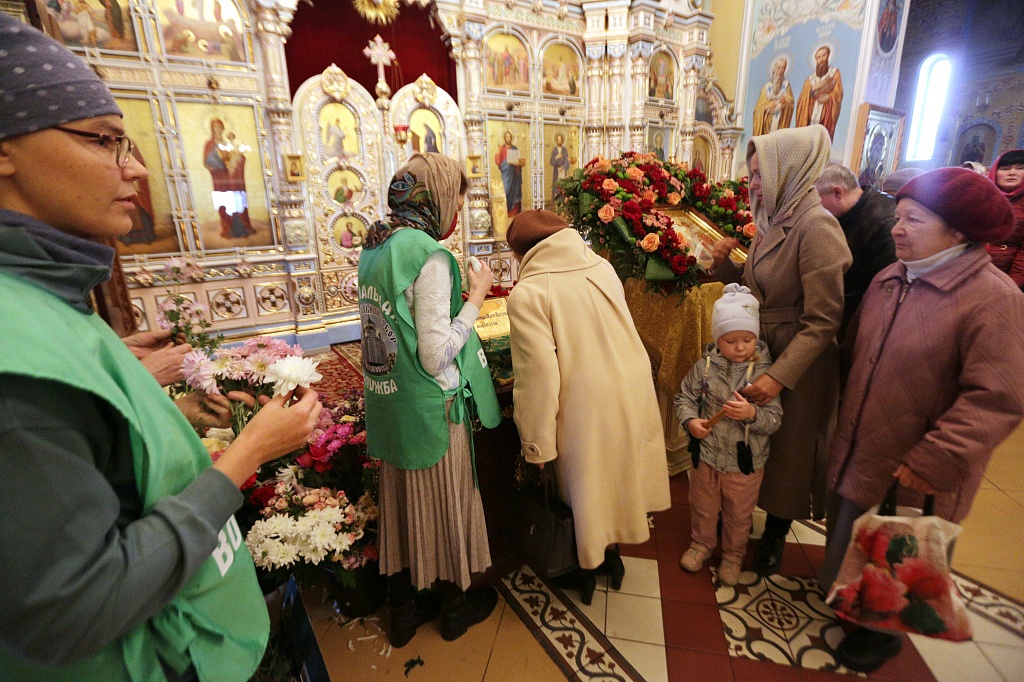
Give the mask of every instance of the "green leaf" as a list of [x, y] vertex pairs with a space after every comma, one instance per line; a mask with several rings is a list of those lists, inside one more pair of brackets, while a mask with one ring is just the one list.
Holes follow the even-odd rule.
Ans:
[[914, 595], [910, 595], [910, 603], [900, 613], [900, 618], [902, 622], [923, 634], [932, 635], [947, 631], [946, 625], [931, 606]]
[[630, 245], [635, 244], [636, 238], [633, 234], [631, 228], [622, 216], [616, 216], [611, 224], [616, 228], [619, 234], [626, 243]]
[[895, 565], [902, 562], [905, 558], [916, 557], [918, 554], [918, 544], [916, 536], [900, 535], [895, 536], [891, 539], [886, 552], [886, 559], [890, 565]]
[[595, 202], [595, 196], [586, 192], [581, 192], [579, 199], [579, 212], [580, 216], [586, 216], [591, 213], [593, 205]]
[[645, 273], [645, 279], [648, 281], [672, 281], [676, 276], [667, 263], [659, 257], [652, 256], [648, 258]]

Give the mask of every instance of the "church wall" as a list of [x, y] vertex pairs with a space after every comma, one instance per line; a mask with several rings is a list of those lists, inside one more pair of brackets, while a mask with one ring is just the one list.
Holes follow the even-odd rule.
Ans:
[[714, 16], [710, 31], [710, 45], [712, 52], [712, 59], [719, 85], [730, 100], [735, 100], [739, 94], [737, 90], [737, 80], [740, 64], [744, 14], [746, 5], [745, 0], [715, 0], [709, 7]]
[[403, 86], [413, 82], [425, 72], [438, 87], [457, 98], [456, 66], [445, 47], [442, 30], [430, 22], [432, 9], [403, 3], [397, 18], [387, 26], [372, 24], [358, 14], [351, 0], [309, 3], [300, 2], [291, 25], [292, 34], [285, 46], [288, 72], [293, 95], [301, 84], [322, 72], [326, 66], [335, 63], [352, 79], [373, 94], [377, 80], [377, 69], [362, 53], [363, 48], [378, 34], [391, 45], [397, 56], [397, 66], [389, 69], [387, 82], [393, 93]]
[[[930, 55], [938, 51], [948, 54], [953, 62], [953, 74], [933, 157], [930, 161], [904, 164], [928, 169], [960, 162], [962, 158], [977, 157], [986, 167], [994, 161], [998, 153], [1024, 145], [1024, 57], [1024, 6], [1017, 0], [995, 0], [987, 2], [952, 0], [912, 0], [895, 102], [895, 106], [911, 116], [921, 63]], [[985, 147], [983, 152], [973, 154], [965, 148], [976, 134]]]

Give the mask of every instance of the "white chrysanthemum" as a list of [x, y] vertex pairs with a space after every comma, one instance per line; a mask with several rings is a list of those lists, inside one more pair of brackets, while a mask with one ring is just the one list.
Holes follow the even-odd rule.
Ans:
[[263, 524], [263, 533], [269, 537], [287, 537], [295, 533], [296, 527], [295, 519], [283, 514], [274, 514], [266, 519], [256, 522]]
[[289, 485], [296, 480], [299, 469], [298, 465], [292, 464], [278, 469], [275, 475], [275, 479], [280, 483]]
[[295, 563], [299, 557], [298, 547], [294, 543], [271, 541], [267, 545], [267, 560], [272, 563], [274, 568], [283, 568], [288, 567]]
[[274, 396], [285, 394], [300, 386], [308, 388], [311, 383], [318, 381], [323, 378], [316, 370], [319, 363], [307, 358], [289, 356], [276, 361], [267, 369], [265, 383], [274, 383]]

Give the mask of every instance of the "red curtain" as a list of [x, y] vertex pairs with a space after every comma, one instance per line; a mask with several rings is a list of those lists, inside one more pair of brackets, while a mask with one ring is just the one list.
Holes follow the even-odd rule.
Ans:
[[361, 51], [378, 34], [389, 44], [397, 59], [390, 68], [385, 68], [385, 77], [393, 95], [401, 86], [414, 82], [423, 72], [457, 101], [455, 63], [449, 56], [440, 28], [431, 25], [430, 10], [402, 2], [397, 20], [386, 26], [373, 25], [358, 14], [350, 0], [314, 0], [314, 6], [300, 2], [291, 26], [293, 33], [285, 47], [292, 96], [303, 82], [335, 63], [350, 77], [365, 87], [374, 98], [378, 70]]

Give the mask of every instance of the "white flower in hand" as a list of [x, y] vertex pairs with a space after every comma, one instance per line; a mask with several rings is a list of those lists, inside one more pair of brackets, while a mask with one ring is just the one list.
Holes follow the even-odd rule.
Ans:
[[287, 393], [300, 386], [308, 388], [311, 383], [318, 381], [323, 378], [316, 370], [319, 363], [307, 358], [293, 356], [289, 356], [276, 361], [269, 368], [265, 376], [265, 383], [274, 383], [274, 397]]

